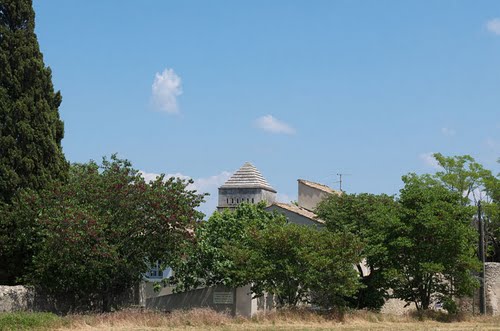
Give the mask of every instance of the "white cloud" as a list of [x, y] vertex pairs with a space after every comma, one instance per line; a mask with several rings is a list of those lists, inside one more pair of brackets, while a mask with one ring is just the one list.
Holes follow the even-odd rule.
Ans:
[[155, 106], [158, 110], [166, 112], [172, 114], [179, 113], [179, 109], [177, 101], [177, 97], [182, 94], [181, 79], [174, 71], [175, 70], [167, 68], [161, 73], [156, 73], [154, 81], [152, 85], [152, 99]]
[[456, 133], [456, 131], [447, 127], [443, 127], [442, 129], [441, 127], [441, 131], [443, 135], [448, 136], [454, 136]]
[[231, 175], [231, 173], [226, 171], [224, 171], [219, 174], [208, 177], [196, 179], [194, 185], [195, 185], [197, 190], [201, 192], [206, 193], [217, 192], [217, 188], [221, 186], [228, 180]]
[[255, 121], [256, 126], [261, 129], [270, 132], [274, 133], [293, 134], [295, 133], [295, 131], [292, 127], [285, 123], [281, 121], [280, 121], [271, 115], [266, 115], [259, 118]]
[[[147, 182], [149, 182], [155, 180], [161, 174], [153, 173], [148, 173], [143, 171], [139, 171], [142, 176], [145, 180]], [[165, 177], [167, 179], [173, 177], [178, 177], [182, 179], [190, 179], [191, 177], [184, 175], [180, 173], [176, 173], [174, 174], [166, 174]]]
[[437, 161], [433, 156], [434, 153], [432, 152], [428, 152], [430, 153], [423, 153], [419, 155], [419, 157], [423, 162], [426, 166], [436, 169], [441, 169], [438, 162]]
[[[199, 193], [209, 193], [209, 196], [205, 197], [205, 202], [200, 206], [199, 210], [206, 214], [208, 218], [215, 210], [218, 203], [218, 188], [228, 180], [232, 173], [224, 171], [219, 174], [203, 178], [194, 179], [194, 183], [189, 185], [187, 188], [190, 190], [195, 190]], [[140, 171], [140, 172], [146, 181], [154, 180], [159, 174]], [[164, 178], [177, 177], [184, 179], [190, 179], [191, 177], [178, 173], [174, 174], [166, 174]]]
[[496, 18], [489, 20], [486, 24], [486, 28], [491, 32], [497, 35], [500, 35], [500, 18]]

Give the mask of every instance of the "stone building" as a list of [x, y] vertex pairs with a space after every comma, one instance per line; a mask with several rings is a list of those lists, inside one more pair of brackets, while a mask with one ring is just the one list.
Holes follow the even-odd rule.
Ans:
[[[325, 222], [320, 219], [313, 212], [319, 202], [332, 194], [341, 194], [324, 185], [301, 179], [298, 180], [298, 203], [281, 203], [276, 201], [277, 191], [270, 185], [257, 168], [247, 161], [243, 166], [230, 177], [219, 189], [218, 203], [217, 210], [234, 209], [241, 203], [247, 203], [256, 204], [262, 201], [266, 203], [266, 210], [279, 212], [285, 215], [290, 223], [317, 227], [322, 228]], [[220, 286], [201, 288], [181, 293], [173, 293], [173, 289], [169, 287], [164, 288], [159, 292], [153, 291], [150, 284], [146, 289], [146, 307], [165, 310], [184, 309], [196, 307], [209, 307], [218, 311], [228, 311], [235, 315], [252, 316], [259, 312], [267, 311], [274, 308], [273, 296], [269, 295], [259, 298], [253, 298], [249, 286], [234, 288], [227, 288]]]
[[218, 190], [218, 204], [217, 208], [219, 211], [227, 208], [232, 209], [236, 208], [241, 203], [245, 202], [255, 204], [256, 204], [264, 200], [268, 206], [276, 201], [276, 191], [266, 180], [255, 166], [248, 162], [246, 162], [243, 166], [230, 177]]
[[283, 203], [275, 202], [266, 209], [270, 211], [276, 211], [285, 215], [290, 223], [320, 227], [324, 226], [325, 222], [317, 217], [314, 211], [319, 203], [330, 195], [333, 194], [341, 194], [341, 192], [336, 191], [325, 185], [298, 178], [298, 199], [297, 203]]
[[315, 208], [320, 202], [331, 194], [340, 194], [340, 191], [336, 191], [325, 185], [298, 178], [298, 203], [281, 203], [276, 201], [276, 191], [267, 181], [256, 167], [247, 161], [243, 166], [230, 177], [219, 189], [217, 210], [220, 211], [224, 209], [234, 209], [240, 204], [244, 202], [255, 204], [265, 200], [267, 206], [266, 209], [270, 211], [276, 211], [285, 215], [290, 223], [305, 225], [311, 225], [321, 227], [324, 225], [324, 221], [320, 220], [314, 212]]

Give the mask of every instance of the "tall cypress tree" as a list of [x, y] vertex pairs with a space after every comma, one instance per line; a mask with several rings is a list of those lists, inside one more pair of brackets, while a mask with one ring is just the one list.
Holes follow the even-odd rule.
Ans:
[[52, 84], [50, 68], [45, 67], [35, 32], [35, 16], [31, 0], [0, 0], [0, 284], [14, 284], [26, 273], [32, 257], [31, 243], [36, 235], [35, 210], [25, 210], [19, 215], [15, 212], [24, 207], [16, 203], [16, 193], [28, 189], [41, 190], [54, 181], [64, 180], [68, 173], [69, 166], [62, 151], [61, 142], [64, 133], [63, 122], [59, 119], [58, 108], [61, 102], [60, 92], [55, 92]]
[[62, 180], [67, 176], [68, 164], [62, 151], [61, 143], [64, 133], [63, 123], [59, 117], [58, 108], [62, 100], [60, 92], [55, 92], [52, 84], [50, 67], [45, 67], [35, 32], [35, 16], [31, 0], [0, 0], [0, 201], [9, 203], [16, 192], [23, 188], [41, 189], [54, 180]]

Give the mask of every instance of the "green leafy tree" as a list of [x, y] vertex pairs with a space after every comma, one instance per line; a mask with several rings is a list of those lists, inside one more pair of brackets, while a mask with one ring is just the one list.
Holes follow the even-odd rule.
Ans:
[[486, 225], [486, 232], [488, 236], [489, 249], [488, 250], [488, 259], [493, 262], [500, 262], [500, 173], [495, 176], [490, 176], [484, 179], [485, 190], [489, 199], [482, 205], [485, 212]]
[[326, 221], [327, 230], [336, 233], [349, 233], [360, 239], [363, 244], [361, 255], [364, 259], [362, 263], [356, 264], [360, 279], [363, 285], [350, 301], [351, 306], [358, 308], [380, 309], [384, 303], [389, 285], [384, 273], [389, 264], [387, 248], [392, 239], [393, 229], [399, 225], [398, 206], [393, 197], [385, 195], [361, 194], [349, 194], [345, 193], [341, 195], [332, 195], [320, 203], [316, 211], [318, 217]]
[[33, 259], [23, 280], [42, 289], [55, 298], [63, 298], [70, 304], [69, 309], [87, 309], [92, 306], [108, 310], [116, 303], [112, 300], [119, 294], [137, 284], [153, 263], [161, 261], [168, 265], [184, 254], [192, 239], [191, 230], [204, 215], [194, 209], [203, 201], [203, 196], [186, 189], [190, 181], [173, 178], [165, 179], [162, 175], [148, 184], [128, 161], [114, 157], [109, 161], [105, 159], [101, 165], [94, 163], [72, 165], [68, 182], [64, 184], [55, 184], [38, 196], [26, 194], [19, 201], [19, 206], [31, 206], [37, 215], [32, 222], [30, 212], [24, 213], [31, 218], [22, 223], [34, 228], [34, 235], [25, 246], [32, 248]]
[[344, 298], [353, 294], [359, 287], [358, 277], [353, 265], [359, 262], [360, 242], [350, 233], [338, 234], [286, 223], [286, 218], [282, 215], [265, 211], [265, 204], [252, 205], [243, 203], [234, 210], [226, 210], [214, 213], [208, 221], [199, 223], [195, 231], [195, 242], [190, 251], [179, 263], [173, 266], [175, 276], [167, 282], [176, 286], [176, 291], [185, 291], [201, 286], [225, 285], [231, 287], [237, 287], [251, 284], [251, 291], [256, 298], [267, 292], [275, 295], [280, 306], [294, 306], [301, 302], [311, 302], [328, 308], [344, 304]]
[[312, 303], [324, 308], [343, 307], [345, 303], [345, 298], [353, 295], [359, 287], [358, 277], [353, 265], [360, 261], [360, 242], [354, 235], [347, 233], [333, 233], [301, 225], [276, 223], [262, 229], [251, 227], [247, 228], [248, 235], [241, 241], [225, 246], [226, 253], [232, 262], [232, 267], [228, 270], [234, 279], [240, 280], [239, 285], [251, 284], [251, 291], [257, 298], [267, 293], [274, 294], [280, 307], [295, 306], [300, 303]]
[[468, 155], [447, 157], [439, 153], [434, 153], [433, 156], [437, 161], [439, 165], [444, 170], [436, 172], [435, 177], [442, 182], [442, 184], [450, 190], [457, 193], [463, 197], [462, 203], [466, 205], [470, 204], [471, 197], [475, 201], [481, 200], [480, 191], [484, 192], [485, 181], [486, 181], [492, 176], [491, 172], [475, 161], [475, 159]]
[[412, 174], [402, 177], [405, 185], [400, 194], [399, 202], [401, 206], [400, 212], [401, 226], [395, 230], [394, 238], [388, 246], [388, 255], [392, 265], [389, 273], [392, 279], [391, 284], [394, 292], [394, 296], [405, 301], [409, 304], [413, 302], [418, 310], [427, 310], [434, 301], [450, 302], [454, 296], [471, 295], [477, 283], [470, 272], [478, 269], [478, 261], [474, 254], [477, 243], [477, 235], [474, 229], [470, 225], [473, 209], [463, 205], [462, 196], [457, 192], [452, 192], [430, 176], [419, 176]]
[[38, 217], [38, 211], [41, 207], [42, 203], [37, 192], [31, 189], [19, 190], [12, 199], [10, 204], [0, 203], [0, 284], [5, 284], [12, 285], [20, 283], [22, 277], [26, 274], [28, 267], [31, 263], [33, 254], [33, 242], [37, 235], [37, 227], [34, 220]]
[[272, 224], [284, 224], [286, 220], [285, 216], [266, 212], [264, 203], [255, 205], [243, 203], [233, 211], [227, 210], [216, 212], [205, 222], [198, 223], [195, 229], [194, 242], [186, 256], [171, 267], [174, 271], [174, 277], [167, 282], [176, 286], [176, 291], [183, 291], [192, 289], [202, 286], [211, 286], [215, 285], [236, 286], [241, 284], [241, 279], [236, 278], [237, 274], [229, 272], [234, 269], [234, 264], [229, 257], [225, 246], [231, 247], [237, 243], [245, 240], [248, 234], [246, 228], [262, 229]]
[[61, 143], [64, 133], [63, 122], [59, 119], [58, 108], [61, 102], [61, 94], [54, 91], [51, 79], [51, 69], [45, 66], [34, 30], [35, 26], [35, 17], [31, 0], [1, 0], [0, 5], [0, 248], [0, 284], [14, 284], [19, 277], [26, 260], [30, 258], [27, 249], [10, 250], [7, 257], [6, 245], [16, 239], [11, 236], [20, 231], [12, 223], [12, 215], [8, 213], [12, 208], [11, 204], [16, 194], [23, 195], [22, 190], [27, 189], [41, 190], [54, 181], [64, 180], [67, 176], [68, 166], [62, 151]]
[[500, 262], [500, 209], [499, 205], [500, 179], [494, 176], [490, 170], [486, 169], [473, 158], [468, 155], [447, 157], [435, 152], [434, 156], [443, 170], [436, 173], [434, 177], [452, 192], [456, 192], [462, 196], [462, 205], [468, 205], [477, 204], [480, 200], [483, 207], [485, 226], [488, 247], [487, 252], [487, 259], [494, 262]]

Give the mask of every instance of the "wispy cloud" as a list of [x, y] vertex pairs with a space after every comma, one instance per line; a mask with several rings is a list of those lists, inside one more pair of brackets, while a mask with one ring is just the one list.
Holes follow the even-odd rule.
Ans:
[[[223, 171], [216, 175], [194, 179], [194, 183], [189, 185], [187, 189], [191, 190], [195, 190], [200, 193], [209, 193], [209, 196], [205, 197], [205, 203], [200, 206], [199, 210], [206, 214], [209, 217], [215, 210], [218, 203], [218, 188], [228, 180], [232, 173], [227, 171]], [[160, 174], [154, 173], [149, 173], [144, 171], [140, 171], [144, 179], [148, 182], [155, 179]], [[188, 179], [192, 178], [181, 173], [175, 173], [173, 174], [166, 174], [164, 178], [177, 177], [184, 179]]]
[[[149, 173], [141, 170], [140, 173], [147, 183], [148, 182], [155, 180], [161, 174], [153, 173]], [[191, 177], [184, 175], [180, 173], [175, 173], [173, 174], [167, 174], [165, 175], [165, 179], [176, 177], [187, 180], [188, 179], [192, 178]]]
[[438, 162], [437, 161], [433, 156], [434, 153], [432, 152], [428, 152], [430, 153], [421, 153], [419, 156], [420, 160], [428, 167], [430, 167], [436, 169], [441, 169]]
[[487, 30], [497, 35], [500, 35], [500, 18], [493, 18], [486, 23], [486, 26]]
[[175, 73], [173, 69], [166, 68], [162, 73], [156, 73], [154, 81], [152, 85], [152, 98], [154, 105], [158, 110], [173, 114], [179, 113], [179, 109], [177, 99], [182, 93], [181, 78]]
[[443, 135], [450, 137], [450, 136], [454, 136], [456, 133], [456, 131], [452, 129], [447, 127], [443, 127], [442, 129], [441, 127], [441, 131]]
[[277, 119], [271, 115], [266, 115], [259, 118], [255, 121], [255, 125], [262, 130], [274, 133], [285, 134], [294, 134], [295, 130], [290, 126], [288, 124]]

